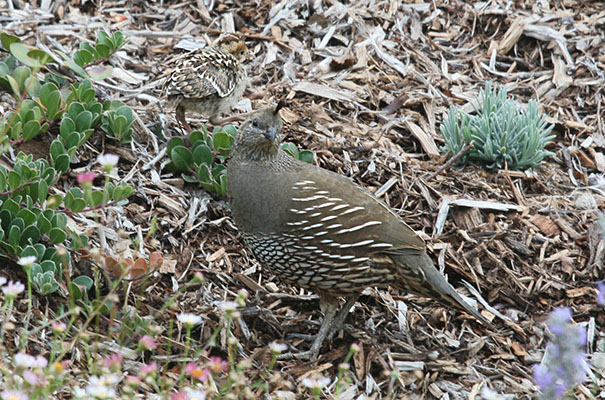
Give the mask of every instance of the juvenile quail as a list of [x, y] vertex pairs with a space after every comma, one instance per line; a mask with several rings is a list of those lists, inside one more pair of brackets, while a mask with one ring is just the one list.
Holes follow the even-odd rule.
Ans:
[[172, 72], [163, 85], [162, 96], [167, 98], [169, 103], [176, 107], [176, 118], [180, 125], [189, 131], [191, 130], [185, 119], [185, 111], [190, 110], [208, 115], [211, 123], [216, 126], [225, 123], [220, 118], [221, 114], [230, 111], [242, 96], [247, 84], [247, 76], [242, 61], [247, 53], [247, 48], [243, 40], [232, 35], [219, 39], [215, 46], [197, 49], [177, 57], [171, 61]]
[[[469, 313], [486, 324], [491, 323], [464, 300], [437, 270], [426, 252], [423, 240], [388, 207], [367, 191], [343, 176], [293, 158], [281, 149], [282, 123], [278, 108], [267, 108], [254, 113], [243, 123], [233, 147], [227, 170], [227, 185], [234, 222], [243, 233], [245, 242], [259, 261], [287, 283], [318, 293], [325, 316], [310, 351], [299, 353], [301, 357], [315, 359], [333, 323], [337, 326], [344, 321], [349, 310], [366, 287], [393, 285], [413, 294], [432, 298], [446, 306], [453, 306]], [[336, 317], [337, 299], [341, 296], [348, 299], [340, 314]]]

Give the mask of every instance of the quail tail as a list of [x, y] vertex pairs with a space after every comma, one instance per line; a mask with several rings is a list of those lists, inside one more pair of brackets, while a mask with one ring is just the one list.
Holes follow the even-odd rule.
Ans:
[[472, 315], [486, 326], [492, 326], [491, 322], [482, 315], [459, 295], [456, 291], [436, 268], [427, 253], [423, 251], [416, 254], [407, 254], [394, 257], [397, 262], [403, 265], [399, 285], [410, 292], [421, 296], [433, 298], [445, 306], [453, 306]]

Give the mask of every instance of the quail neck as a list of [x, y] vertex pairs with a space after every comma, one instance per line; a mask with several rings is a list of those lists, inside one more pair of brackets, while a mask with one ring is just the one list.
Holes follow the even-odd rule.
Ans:
[[241, 128], [234, 145], [233, 152], [234, 158], [239, 160], [239, 162], [270, 162], [280, 158], [280, 146], [283, 128], [283, 124], [279, 114], [279, 109], [275, 108], [266, 108], [255, 114], [245, 121]]

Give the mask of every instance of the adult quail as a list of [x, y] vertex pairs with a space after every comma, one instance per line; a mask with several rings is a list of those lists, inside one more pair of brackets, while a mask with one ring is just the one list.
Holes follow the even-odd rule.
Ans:
[[243, 40], [233, 35], [228, 35], [218, 40], [216, 46], [200, 48], [179, 56], [170, 61], [172, 72], [166, 80], [163, 87], [162, 96], [167, 98], [169, 103], [176, 107], [176, 118], [180, 125], [189, 131], [191, 130], [185, 119], [185, 111], [190, 110], [208, 115], [210, 122], [214, 125], [223, 125], [225, 121], [220, 119], [221, 114], [230, 111], [242, 96], [247, 84], [247, 76], [242, 61], [247, 53], [247, 48]]
[[[251, 115], [243, 124], [235, 141], [227, 169], [227, 185], [233, 218], [254, 256], [285, 282], [318, 293], [325, 316], [310, 351], [299, 353], [300, 357], [315, 359], [331, 327], [340, 325], [365, 287], [391, 285], [420, 296], [432, 298], [447, 306], [453, 306], [469, 313], [486, 324], [491, 323], [464, 300], [437, 270], [426, 252], [424, 241], [385, 204], [346, 177], [293, 158], [280, 148], [283, 124], [278, 113], [281, 104], [274, 108], [265, 108]], [[339, 314], [335, 316], [340, 295], [348, 300]]]

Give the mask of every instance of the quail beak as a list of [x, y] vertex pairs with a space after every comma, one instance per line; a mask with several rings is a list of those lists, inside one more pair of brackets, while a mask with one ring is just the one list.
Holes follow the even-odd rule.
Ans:
[[285, 99], [281, 99], [278, 103], [276, 107], [275, 106], [274, 114], [278, 114], [279, 110], [285, 106]]
[[271, 127], [262, 134], [270, 141], [274, 141], [274, 140], [276, 136], [276, 129], [273, 127]]

